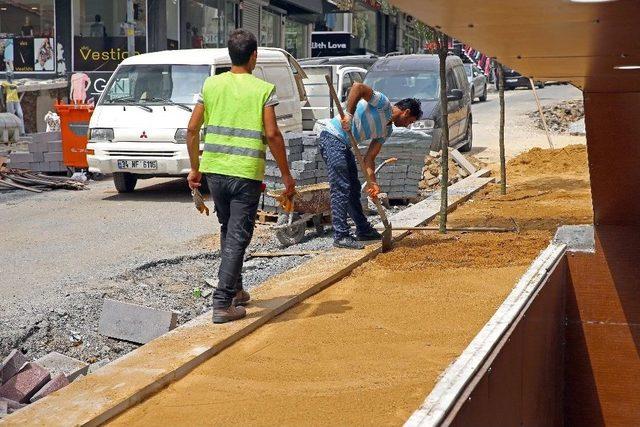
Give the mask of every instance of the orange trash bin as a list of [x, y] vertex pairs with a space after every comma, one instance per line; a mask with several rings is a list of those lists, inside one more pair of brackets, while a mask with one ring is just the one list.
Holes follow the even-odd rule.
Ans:
[[93, 105], [85, 104], [66, 104], [56, 103], [55, 107], [60, 119], [60, 126], [62, 138], [63, 160], [65, 166], [84, 169], [88, 168], [86, 153], [86, 148], [88, 140], [88, 129], [89, 123], [94, 107]]

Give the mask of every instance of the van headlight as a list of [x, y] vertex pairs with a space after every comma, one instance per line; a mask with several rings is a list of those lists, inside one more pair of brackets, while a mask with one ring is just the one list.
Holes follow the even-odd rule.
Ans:
[[186, 143], [187, 141], [187, 131], [189, 131], [185, 128], [180, 128], [176, 130], [174, 137], [175, 142], [178, 143]]
[[89, 139], [93, 142], [112, 142], [114, 138], [114, 132], [112, 128], [90, 128], [89, 131]]
[[435, 126], [435, 121], [430, 119], [423, 119], [417, 121], [412, 124], [411, 129], [416, 130], [429, 130], [434, 128]]

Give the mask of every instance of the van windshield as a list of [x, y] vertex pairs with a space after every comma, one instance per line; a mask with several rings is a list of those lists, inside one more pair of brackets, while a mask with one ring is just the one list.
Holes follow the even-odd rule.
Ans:
[[439, 97], [439, 76], [437, 72], [398, 72], [394, 71], [376, 72], [369, 71], [366, 76], [364, 83], [376, 90], [384, 94], [392, 101], [398, 101], [405, 98], [416, 98], [422, 101], [429, 100], [437, 100]]
[[211, 67], [207, 65], [148, 65], [135, 65], [121, 66], [109, 83], [101, 100], [100, 104], [154, 104], [158, 105], [170, 103], [183, 104], [195, 104], [201, 91], [204, 81], [210, 74]]

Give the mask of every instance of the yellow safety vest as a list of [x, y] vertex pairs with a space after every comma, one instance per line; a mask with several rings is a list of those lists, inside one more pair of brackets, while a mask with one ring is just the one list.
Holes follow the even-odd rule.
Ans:
[[274, 85], [257, 78], [250, 74], [236, 74], [228, 72], [205, 79], [202, 93], [205, 110], [204, 120], [205, 132], [204, 150], [200, 164], [200, 171], [261, 181], [264, 179], [266, 151], [263, 116], [264, 105], [274, 89]]

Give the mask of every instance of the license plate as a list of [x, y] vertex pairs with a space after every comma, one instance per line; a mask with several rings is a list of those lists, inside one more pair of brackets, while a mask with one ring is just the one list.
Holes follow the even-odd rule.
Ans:
[[517, 79], [507, 79], [506, 81], [509, 83], [515, 83], [519, 80]]
[[117, 160], [117, 165], [118, 169], [140, 169], [157, 170], [157, 161], [153, 160]]

